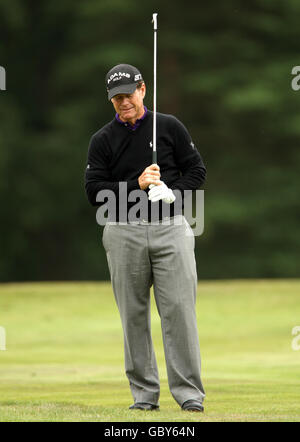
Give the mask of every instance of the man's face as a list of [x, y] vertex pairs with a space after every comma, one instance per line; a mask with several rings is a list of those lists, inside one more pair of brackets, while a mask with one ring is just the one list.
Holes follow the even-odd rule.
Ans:
[[144, 113], [144, 109], [143, 100], [145, 96], [146, 88], [144, 82], [141, 87], [136, 89], [133, 94], [119, 94], [113, 97], [111, 100], [115, 110], [119, 115], [120, 119], [125, 122], [130, 122], [128, 123], [135, 124], [136, 120], [142, 117]]

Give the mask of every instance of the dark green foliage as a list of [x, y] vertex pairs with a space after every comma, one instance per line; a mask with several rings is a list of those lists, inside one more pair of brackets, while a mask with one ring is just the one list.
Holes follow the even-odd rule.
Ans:
[[88, 143], [91, 135], [113, 117], [113, 109], [106, 97], [103, 77], [113, 65], [124, 62], [136, 65], [142, 72], [148, 87], [146, 105], [152, 109], [153, 35], [151, 21], [153, 11], [158, 13], [158, 111], [175, 114], [188, 128], [207, 165], [208, 173], [205, 188], [205, 233], [195, 240], [199, 278], [262, 277], [299, 277], [298, 255], [300, 247], [298, 189], [300, 126], [300, 92], [291, 90], [292, 67], [299, 64], [299, 2], [295, 0], [255, 0], [247, 4], [241, 0], [202, 2], [146, 2], [142, 4], [136, 0], [86, 0], [82, 2], [61, 1], [5, 0], [0, 4], [0, 65], [6, 68], [6, 91], [0, 91], [0, 200], [1, 204], [0, 277], [2, 281], [23, 280], [108, 279], [108, 273], [105, 254], [101, 243], [102, 229], [96, 224], [95, 209], [89, 206], [84, 193], [83, 180]]

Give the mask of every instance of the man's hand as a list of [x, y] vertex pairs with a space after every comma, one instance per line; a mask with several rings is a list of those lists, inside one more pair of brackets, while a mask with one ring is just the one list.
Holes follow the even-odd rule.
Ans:
[[174, 202], [176, 198], [172, 190], [168, 188], [164, 182], [160, 181], [159, 184], [152, 187], [148, 194], [148, 199], [153, 202], [157, 201], [162, 200], [166, 203], [170, 204]]
[[159, 170], [160, 170], [159, 166], [156, 164], [152, 164], [152, 165], [146, 168], [143, 172], [138, 179], [139, 187], [143, 190], [147, 189], [150, 184], [159, 185], [160, 181], [160, 174]]

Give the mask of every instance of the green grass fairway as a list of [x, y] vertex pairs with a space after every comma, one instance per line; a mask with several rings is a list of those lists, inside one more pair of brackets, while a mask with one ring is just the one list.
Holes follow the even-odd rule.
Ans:
[[183, 412], [171, 396], [168, 387], [159, 318], [153, 301], [152, 327], [154, 342], [161, 379], [161, 411], [152, 413], [127, 410], [132, 401], [127, 379], [124, 372], [122, 330], [110, 283], [62, 283], [0, 284], [0, 325], [6, 329], [6, 351], [0, 351], [0, 421], [150, 421], [173, 422], [218, 421], [300, 421], [300, 352], [292, 349], [292, 328], [300, 324], [300, 280], [237, 280], [236, 281], [200, 282], [198, 288], [197, 310], [202, 362], [202, 377], [207, 396], [205, 402], [205, 414]]

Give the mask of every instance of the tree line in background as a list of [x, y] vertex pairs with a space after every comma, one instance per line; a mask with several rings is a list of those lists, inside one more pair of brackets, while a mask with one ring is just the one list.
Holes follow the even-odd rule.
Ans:
[[86, 0], [82, 2], [61, 1], [7, 0], [0, 4], [0, 65], [6, 69], [6, 91], [0, 91], [0, 198], [1, 204], [0, 281], [108, 279], [109, 275], [101, 239], [103, 230], [96, 224], [95, 209], [89, 206], [84, 191], [84, 177], [88, 144], [92, 134], [114, 117], [113, 108], [107, 100], [104, 81], [105, 74], [114, 64], [127, 63], [135, 65], [141, 70], [147, 86], [146, 105], [152, 109], [153, 43], [152, 12], [158, 12], [158, 111], [176, 115], [187, 127], [207, 166], [207, 181], [205, 185], [205, 229], [202, 237], [196, 237], [196, 252], [199, 278], [299, 277], [298, 255], [300, 247], [298, 189], [300, 124], [299, 93], [291, 88], [291, 70], [299, 61], [299, 24], [300, 3], [296, 0], [255, 0], [247, 4], [241, 0], [219, 1], [202, 4], [194, 0], [190, 2], [147, 2], [142, 5], [136, 0]]

